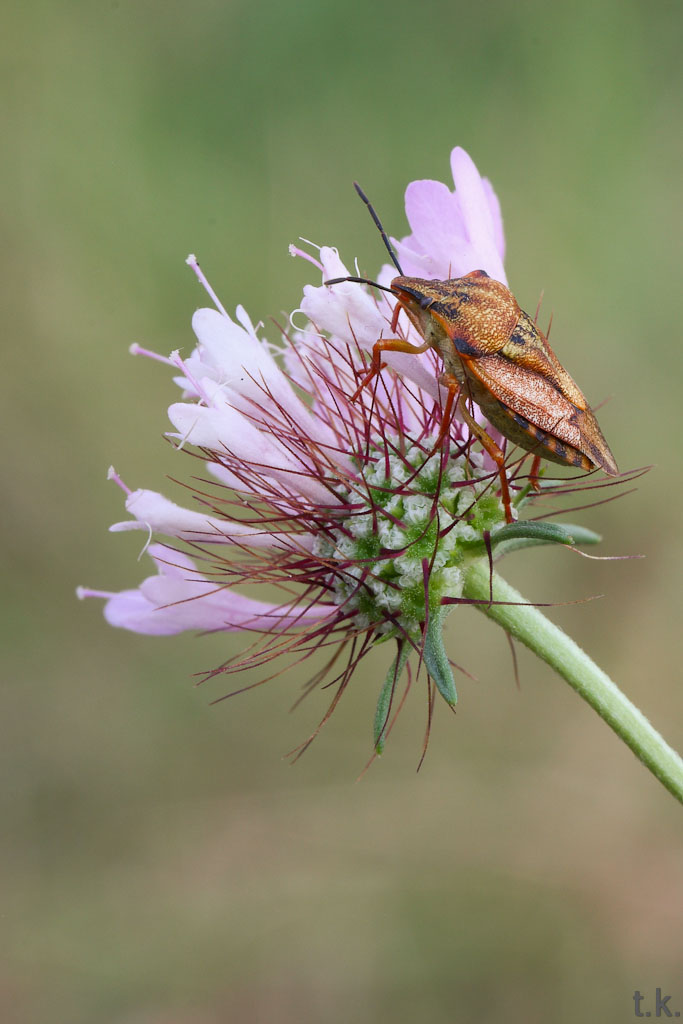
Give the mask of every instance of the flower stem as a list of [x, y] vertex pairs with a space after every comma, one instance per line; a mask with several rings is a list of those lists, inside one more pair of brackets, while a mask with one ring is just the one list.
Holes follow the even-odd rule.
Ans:
[[630, 748], [643, 763], [679, 801], [683, 803], [683, 761], [616, 685], [589, 657], [580, 647], [536, 608], [524, 603], [524, 598], [497, 574], [493, 573], [493, 600], [512, 604], [489, 604], [491, 580], [490, 569], [486, 562], [478, 561], [467, 568], [464, 597], [486, 602], [475, 606], [554, 668], [605, 721]]

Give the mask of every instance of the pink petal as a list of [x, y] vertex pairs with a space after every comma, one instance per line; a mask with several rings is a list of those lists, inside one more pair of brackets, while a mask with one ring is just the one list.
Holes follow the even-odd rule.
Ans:
[[329, 505], [338, 504], [338, 499], [311, 475], [305, 466], [287, 452], [283, 445], [276, 442], [271, 435], [258, 430], [241, 414], [227, 405], [217, 408], [177, 403], [168, 408], [169, 419], [177, 429], [181, 440], [216, 452], [219, 458], [229, 455], [255, 469], [265, 478], [273, 478], [285, 484], [291, 496], [301, 495], [318, 504]]
[[433, 257], [447, 260], [460, 245], [465, 241], [462, 220], [453, 196], [445, 184], [430, 180], [421, 180], [409, 183], [405, 195], [405, 204], [406, 214], [418, 247]]
[[[352, 346], [356, 343], [366, 350], [370, 350], [384, 329], [386, 334], [387, 322], [378, 308], [376, 300], [364, 289], [356, 283], [346, 282], [327, 287], [305, 286], [301, 309], [316, 326]], [[322, 247], [320, 253], [323, 270], [322, 281], [349, 276], [349, 272], [334, 249]]]
[[[324, 330], [343, 344], [355, 348], [356, 344], [370, 352], [378, 339], [390, 336], [390, 325], [394, 304], [393, 299], [385, 293], [371, 295], [364, 286], [354, 282], [347, 282], [320, 288], [305, 286], [301, 309], [319, 329]], [[386, 364], [433, 395], [437, 392], [433, 369], [419, 357], [399, 353], [387, 352], [382, 359]], [[320, 254], [323, 265], [323, 279], [348, 276], [348, 272], [335, 250], [323, 247]], [[406, 323], [407, 338], [417, 345], [421, 342], [414, 329]]]
[[125, 508], [136, 518], [132, 521], [124, 521], [111, 526], [109, 531], [114, 532], [142, 529], [191, 542], [199, 543], [246, 544], [250, 547], [277, 547], [291, 549], [311, 549], [315, 539], [309, 534], [290, 534], [260, 529], [237, 521], [224, 519], [203, 512], [182, 508], [155, 491], [139, 489], [128, 495]]
[[482, 185], [488, 201], [493, 227], [493, 235], [497, 250], [501, 260], [504, 261], [505, 255], [505, 244], [504, 231], [501, 208], [499, 200], [490, 182], [487, 178], [482, 178]]
[[493, 224], [488, 199], [483, 187], [481, 177], [471, 157], [460, 147], [455, 147], [451, 154], [451, 169], [464, 229], [468, 239], [476, 243], [482, 238], [489, 238], [493, 236]]
[[213, 309], [200, 309], [194, 313], [192, 325], [201, 347], [201, 359], [208, 353], [216, 372], [212, 376], [224, 389], [243, 412], [253, 415], [262, 409], [264, 419], [273, 418], [281, 424], [284, 412], [312, 440], [331, 444], [334, 439], [331, 433], [323, 428], [312, 416], [294, 390], [264, 343]]
[[108, 600], [104, 607], [104, 616], [108, 623], [113, 626], [148, 635], [172, 635], [183, 631], [183, 627], [170, 615], [160, 614], [142, 594], [140, 590], [127, 590], [114, 595]]
[[456, 190], [456, 197], [461, 213], [464, 231], [474, 250], [480, 257], [480, 266], [469, 269], [484, 269], [493, 277], [507, 284], [496, 236], [502, 232], [502, 221], [497, 232], [495, 227], [489, 199], [483, 185], [482, 179], [473, 161], [461, 147], [455, 147], [451, 155], [451, 167]]
[[324, 619], [336, 610], [330, 606], [314, 605], [301, 612], [246, 597], [230, 589], [220, 588], [197, 573], [191, 560], [159, 545], [152, 545], [149, 551], [157, 565], [159, 575], [147, 578], [137, 590], [127, 590], [111, 596], [105, 605], [104, 614], [109, 624], [141, 633], [157, 635], [169, 635], [187, 630], [230, 631], [245, 629], [276, 632]]

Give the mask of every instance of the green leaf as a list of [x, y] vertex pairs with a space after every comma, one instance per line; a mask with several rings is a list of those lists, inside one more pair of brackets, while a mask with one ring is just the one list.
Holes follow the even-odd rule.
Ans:
[[402, 673], [409, 656], [411, 648], [408, 642], [400, 641], [398, 652], [387, 674], [379, 695], [374, 720], [374, 744], [377, 754], [382, 754], [384, 749], [390, 710], [396, 685]]
[[423, 660], [429, 674], [441, 694], [450, 706], [454, 706], [457, 701], [457, 694], [451, 667], [444, 648], [442, 629], [445, 613], [445, 609], [439, 609], [430, 616], [424, 644]]

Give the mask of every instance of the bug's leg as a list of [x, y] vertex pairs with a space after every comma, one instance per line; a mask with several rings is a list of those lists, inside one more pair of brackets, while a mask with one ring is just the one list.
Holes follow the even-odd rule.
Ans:
[[403, 308], [400, 302], [397, 302], [394, 308], [390, 325], [390, 330], [393, 334], [397, 330], [398, 326], [398, 322], [399, 316]]
[[464, 399], [460, 401], [460, 412], [464, 421], [493, 460], [498, 468], [503, 506], [507, 523], [515, 522], [512, 511], [509, 488], [505, 467], [505, 457], [499, 446], [473, 418], [467, 409]]
[[441, 447], [449, 432], [460, 390], [460, 384], [454, 374], [442, 373], [439, 378], [439, 383], [446, 388], [448, 392], [442, 415], [442, 422], [440, 430], [434, 446], [436, 450]]
[[533, 459], [529, 475], [529, 482], [532, 489], [537, 493], [541, 491], [541, 487], [539, 481], [539, 470], [542, 459], [540, 455], [536, 455]]
[[355, 402], [363, 390], [381, 370], [386, 364], [382, 363], [382, 352], [402, 352], [414, 355], [422, 354], [430, 349], [431, 345], [430, 341], [418, 346], [397, 338], [388, 338], [378, 340], [373, 347], [371, 366], [369, 371], [363, 379], [350, 400]]

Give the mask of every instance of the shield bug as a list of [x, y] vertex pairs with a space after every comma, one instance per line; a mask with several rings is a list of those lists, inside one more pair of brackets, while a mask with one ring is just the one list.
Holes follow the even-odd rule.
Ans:
[[506, 521], [513, 519], [504, 455], [494, 440], [474, 419], [466, 404], [475, 402], [490, 424], [504, 437], [535, 456], [530, 476], [535, 487], [540, 459], [589, 470], [601, 469], [610, 476], [619, 474], [617, 465], [594, 415], [577, 385], [560, 363], [536, 322], [521, 309], [509, 288], [478, 268], [460, 278], [433, 280], [405, 276], [376, 212], [358, 184], [354, 186], [369, 210], [399, 275], [392, 280], [390, 289], [358, 276], [325, 281], [326, 286], [350, 280], [390, 291], [397, 299], [390, 331], [396, 334], [399, 314], [403, 311], [424, 341], [416, 346], [399, 337], [380, 338], [374, 346], [370, 370], [361, 382], [353, 398], [382, 370], [382, 353], [391, 351], [419, 354], [433, 348], [442, 356], [444, 371], [438, 380], [448, 390], [438, 445], [447, 434], [456, 409], [498, 467]]

